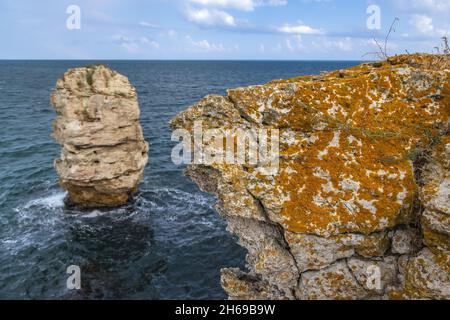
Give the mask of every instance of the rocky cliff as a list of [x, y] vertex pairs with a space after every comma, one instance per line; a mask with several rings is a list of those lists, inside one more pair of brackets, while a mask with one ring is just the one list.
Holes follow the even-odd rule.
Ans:
[[57, 114], [54, 124], [54, 136], [62, 148], [61, 157], [54, 162], [60, 178], [60, 184], [69, 192], [68, 203], [89, 207], [114, 206], [125, 204], [136, 190], [148, 160], [148, 144], [145, 142], [139, 120], [140, 114], [136, 91], [125, 76], [119, 74], [102, 65], [72, 69], [66, 72], [62, 78], [57, 81], [56, 88], [52, 94], [51, 101]]
[[450, 101], [450, 56], [434, 55], [404, 55], [339, 71], [272, 82], [265, 85], [228, 90], [228, 96], [208, 96], [171, 121], [173, 129], [183, 128], [192, 132], [195, 121], [201, 121], [206, 129], [255, 128], [279, 129], [280, 135], [280, 169], [273, 175], [261, 174], [261, 162], [254, 164], [195, 164], [188, 166], [186, 173], [205, 191], [218, 196], [217, 211], [228, 220], [229, 230], [239, 237], [239, 243], [247, 249], [248, 270], [222, 269], [222, 286], [232, 299], [450, 299], [450, 259], [449, 250], [450, 222], [449, 123]]

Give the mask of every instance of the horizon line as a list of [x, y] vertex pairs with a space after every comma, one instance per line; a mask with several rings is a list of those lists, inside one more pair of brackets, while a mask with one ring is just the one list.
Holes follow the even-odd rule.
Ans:
[[4, 59], [0, 59], [0, 61], [127, 61], [134, 62], [132, 61], [141, 62], [370, 62], [376, 60], [356, 59], [103, 59], [99, 58], [85, 59], [58, 59], [45, 59], [9, 58]]

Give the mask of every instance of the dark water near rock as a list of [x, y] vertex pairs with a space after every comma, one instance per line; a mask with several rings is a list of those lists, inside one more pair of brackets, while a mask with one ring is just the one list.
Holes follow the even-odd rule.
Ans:
[[[51, 138], [51, 124], [55, 117], [48, 98], [57, 79], [69, 68], [87, 64], [93, 61], [0, 61], [0, 299], [41, 299], [225, 299], [226, 295], [220, 287], [219, 270], [225, 266], [244, 267], [245, 252], [226, 231], [226, 224], [214, 211], [214, 198], [199, 191], [195, 185], [182, 175], [183, 168], [173, 165], [170, 158], [172, 146], [168, 122], [173, 116], [204, 96], [213, 93], [224, 94], [226, 88], [254, 84], [261, 84], [277, 78], [283, 78], [347, 67], [357, 62], [149, 62], [109, 61], [108, 65], [129, 77], [138, 90], [145, 138], [151, 142], [150, 162], [135, 202], [124, 207], [106, 211], [95, 210], [86, 212], [65, 209], [63, 205], [64, 191], [58, 187], [56, 174], [53, 168], [53, 159], [58, 157], [59, 147]], [[82, 291], [69, 291], [66, 287], [66, 268], [71, 265], [80, 265], [82, 274]]]

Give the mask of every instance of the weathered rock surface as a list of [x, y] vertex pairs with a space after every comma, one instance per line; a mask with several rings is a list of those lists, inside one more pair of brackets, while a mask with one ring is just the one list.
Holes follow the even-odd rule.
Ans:
[[148, 161], [148, 144], [145, 142], [139, 120], [140, 114], [136, 91], [126, 77], [102, 65], [72, 69], [66, 72], [62, 78], [57, 81], [56, 88], [52, 94], [51, 101], [57, 115], [54, 125], [54, 136], [62, 148], [61, 157], [55, 161], [55, 166], [60, 178], [60, 184], [69, 192], [68, 203], [89, 207], [122, 205], [128, 201], [137, 188], [143, 174], [144, 168]]
[[[344, 70], [272, 82], [265, 85], [228, 90], [228, 97], [208, 96], [172, 120], [173, 129], [183, 128], [192, 132], [195, 121], [202, 121], [204, 129], [280, 129], [280, 171], [271, 175], [261, 175], [261, 163], [244, 165], [215, 163], [205, 165], [193, 164], [185, 172], [205, 191], [218, 195], [217, 211], [227, 219], [230, 231], [238, 236], [241, 244], [248, 249], [248, 272], [232, 269], [222, 270], [222, 285], [232, 299], [449, 299], [449, 237], [450, 233], [449, 168], [450, 56], [434, 55], [403, 55], [378, 63], [370, 63]], [[379, 288], [370, 285], [379, 272]]]

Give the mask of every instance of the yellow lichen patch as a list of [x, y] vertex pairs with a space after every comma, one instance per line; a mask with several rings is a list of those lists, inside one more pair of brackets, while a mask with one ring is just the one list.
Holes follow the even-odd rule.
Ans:
[[449, 235], [437, 232], [431, 229], [426, 225], [425, 224], [422, 228], [424, 240], [424, 242], [427, 246], [433, 253], [438, 254], [442, 252], [443, 251], [450, 252], [450, 237]]
[[441, 253], [437, 255], [425, 248], [419, 255], [409, 260], [406, 267], [405, 282], [405, 294], [410, 297], [415, 298], [444, 299], [448, 298], [448, 293], [450, 289], [450, 279], [449, 254]]
[[[359, 137], [357, 143], [353, 140], [354, 136], [344, 131], [323, 131], [318, 134], [318, 140], [305, 149], [298, 160], [290, 161], [287, 165], [292, 169], [287, 173], [283, 169], [276, 183], [283, 187], [283, 192], [289, 193], [291, 201], [285, 203], [282, 214], [286, 217], [286, 223], [291, 231], [303, 233], [328, 233], [332, 234], [352, 231], [370, 233], [396, 225], [399, 212], [402, 207], [412, 202], [414, 191], [414, 179], [411, 164], [398, 149], [398, 138], [387, 142], [383, 139], [375, 138]], [[299, 186], [307, 186], [300, 190]]]
[[[251, 272], [247, 274], [231, 270], [222, 273], [222, 285], [232, 298], [292, 298], [293, 291], [298, 299], [351, 299], [378, 298], [374, 294], [394, 299], [423, 298], [438, 299], [448, 297], [449, 288], [448, 233], [448, 155], [450, 139], [446, 136], [450, 110], [450, 60], [448, 55], [404, 55], [347, 69], [317, 75], [274, 81], [264, 85], [228, 90], [228, 97], [209, 96], [173, 120], [171, 125], [194, 131], [193, 122], [203, 120], [206, 128], [235, 129], [279, 129], [279, 169], [276, 173], [262, 170], [268, 159], [245, 164], [225, 165], [217, 163], [192, 166], [187, 173], [205, 190], [219, 196], [218, 210], [229, 220], [229, 230], [240, 237], [240, 243], [250, 251], [247, 257]], [[390, 277], [383, 290], [375, 292], [364, 285], [365, 265], [373, 262], [384, 267]], [[423, 231], [424, 240], [409, 234], [408, 229], [414, 229], [413, 234]], [[212, 146], [212, 142], [202, 141], [205, 146]]]
[[386, 252], [389, 248], [390, 244], [390, 240], [387, 234], [380, 233], [382, 234], [375, 234], [364, 237], [362, 241], [355, 246], [355, 251], [360, 255], [366, 257], [383, 257]]
[[[309, 233], [327, 236], [348, 232], [356, 232], [368, 234], [409, 222], [412, 203], [417, 191], [413, 169], [413, 155], [431, 143], [448, 121], [450, 100], [449, 89], [450, 75], [448, 57], [431, 55], [408, 55], [391, 58], [387, 61], [360, 65], [352, 68], [318, 75], [275, 81], [266, 85], [228, 90], [228, 99], [217, 97], [207, 97], [188, 113], [193, 120], [206, 114], [214, 125], [227, 128], [234, 124], [247, 122], [259, 128], [280, 129], [283, 133], [295, 135], [293, 139], [282, 139], [280, 146], [281, 159], [279, 175], [265, 176], [253, 166], [247, 167], [245, 173], [230, 173], [226, 167], [217, 168], [232, 181], [239, 181], [239, 189], [246, 189], [267, 208], [271, 220], [283, 223], [287, 230], [300, 233]], [[228, 110], [226, 117], [217, 117], [215, 110], [219, 107]]]
[[[300, 78], [295, 79], [295, 93], [287, 96], [284, 88], [280, 91], [284, 102], [280, 107], [274, 103], [277, 90], [272, 90], [271, 107], [285, 109], [288, 104], [291, 110], [279, 119], [279, 127], [289, 126], [292, 130], [316, 135], [315, 142], [282, 146], [282, 156], [288, 157], [295, 154], [296, 158], [282, 162], [282, 171], [275, 181], [280, 195], [286, 195], [290, 200], [284, 203], [281, 214], [288, 230], [295, 232], [328, 235], [346, 232], [361, 232], [367, 234], [407, 222], [405, 214], [412, 203], [416, 189], [413, 170], [409, 155], [419, 145], [428, 145], [431, 137], [439, 135], [439, 129], [447, 122], [449, 114], [449, 97], [442, 94], [448, 84], [449, 72], [434, 72], [414, 69], [400, 59], [395, 63], [384, 62], [382, 68], [375, 68], [365, 65], [349, 69], [346, 77], [336, 77], [336, 72], [322, 77], [322, 81], [313, 82]], [[274, 86], [287, 84], [285, 82], [274, 82]]]
[[340, 262], [326, 269], [315, 272], [308, 272], [304, 273], [300, 283], [303, 290], [301, 297], [303, 299], [311, 300], [320, 299], [347, 300], [356, 299], [361, 299], [366, 296], [366, 292], [355, 279], [352, 275], [345, 263]]

